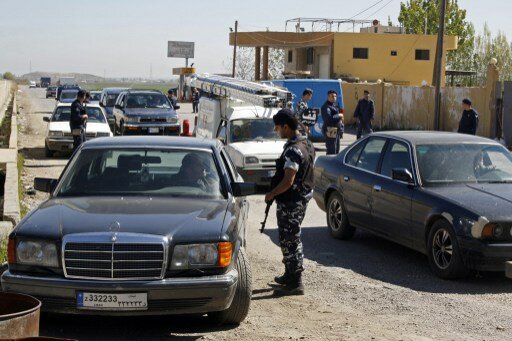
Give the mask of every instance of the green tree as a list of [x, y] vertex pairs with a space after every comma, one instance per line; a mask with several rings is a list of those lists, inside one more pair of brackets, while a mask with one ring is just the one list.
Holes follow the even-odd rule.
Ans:
[[[463, 70], [468, 71], [473, 69], [473, 56], [475, 36], [475, 30], [473, 24], [466, 19], [466, 10], [459, 7], [458, 0], [448, 0], [446, 12], [446, 35], [458, 36], [458, 46], [457, 50], [448, 52], [447, 57], [447, 68], [455, 70]], [[439, 27], [440, 0], [409, 0], [401, 5], [400, 14], [398, 19], [408, 34], [437, 34]]]
[[504, 32], [499, 31], [494, 37], [487, 24], [485, 24], [482, 33], [478, 34], [475, 39], [474, 46], [473, 56], [472, 60], [473, 64], [473, 68], [477, 73], [477, 78], [480, 84], [484, 84], [486, 80], [487, 70], [487, 66], [493, 57], [497, 60], [497, 65], [500, 69], [500, 80], [512, 80], [512, 48]]
[[5, 72], [3, 75], [3, 79], [8, 80], [13, 80], [11, 81], [15, 80], [15, 78], [14, 74], [13, 74], [10, 72]]

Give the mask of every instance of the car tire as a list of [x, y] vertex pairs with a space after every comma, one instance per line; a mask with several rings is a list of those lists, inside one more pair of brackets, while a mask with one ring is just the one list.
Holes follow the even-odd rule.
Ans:
[[455, 279], [462, 278], [468, 275], [469, 271], [465, 265], [462, 258], [461, 251], [458, 245], [456, 235], [451, 225], [446, 220], [442, 219], [435, 222], [429, 233], [427, 243], [427, 253], [430, 266], [435, 275], [444, 279]]
[[354, 236], [355, 232], [355, 228], [351, 226], [348, 220], [348, 217], [345, 210], [342, 196], [337, 192], [333, 192], [329, 197], [327, 205], [326, 216], [328, 226], [331, 234], [334, 238], [344, 240], [349, 240]]
[[208, 313], [208, 318], [215, 324], [228, 324], [239, 325], [246, 317], [249, 311], [251, 301], [252, 289], [252, 275], [249, 261], [244, 249], [240, 247], [235, 267], [237, 269], [239, 277], [236, 285], [235, 294], [232, 302], [228, 309], [218, 312], [212, 312]]

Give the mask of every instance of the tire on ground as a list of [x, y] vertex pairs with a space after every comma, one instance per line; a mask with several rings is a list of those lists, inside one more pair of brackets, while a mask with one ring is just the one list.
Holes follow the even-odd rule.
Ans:
[[252, 275], [250, 265], [244, 249], [240, 248], [236, 262], [235, 268], [237, 269], [238, 273], [238, 282], [237, 280], [235, 295], [229, 308], [223, 311], [208, 313], [208, 316], [213, 323], [220, 324], [233, 324], [238, 325], [245, 319], [249, 311], [251, 301], [252, 289]]
[[[344, 206], [342, 196], [337, 192], [333, 192], [328, 198], [326, 214], [327, 224], [329, 228], [331, 235], [335, 238], [343, 240], [349, 240], [354, 236], [355, 232], [355, 228], [350, 225]], [[338, 205], [341, 210], [341, 222], [340, 226], [337, 226], [336, 223], [332, 221], [333, 217], [333, 208]]]
[[[429, 264], [435, 275], [444, 279], [455, 279], [462, 278], [468, 275], [469, 271], [463, 261], [461, 251], [457, 241], [456, 235], [451, 225], [448, 221], [442, 219], [435, 222], [432, 227], [427, 238], [427, 252]], [[434, 239], [437, 233], [443, 230], [447, 232], [451, 241], [452, 249], [452, 255], [447, 267], [443, 268], [436, 263], [433, 247], [435, 242]]]

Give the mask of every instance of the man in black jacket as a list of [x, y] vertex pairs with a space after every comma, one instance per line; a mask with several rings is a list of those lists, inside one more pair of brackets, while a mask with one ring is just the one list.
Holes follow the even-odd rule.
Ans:
[[87, 119], [88, 117], [84, 105], [86, 98], [86, 90], [79, 90], [77, 94], [77, 98], [71, 105], [70, 126], [71, 132], [73, 136], [73, 152], [83, 143], [85, 142], [86, 138], [85, 128]]
[[196, 87], [195, 89], [194, 87], [192, 94], [192, 99], [193, 113], [198, 113], [198, 103], [199, 105], [200, 94]]
[[325, 138], [325, 142], [327, 151], [326, 155], [334, 155], [339, 153], [340, 145], [340, 139], [342, 138], [344, 130], [343, 117], [342, 111], [336, 103], [337, 97], [337, 93], [333, 90], [329, 90], [327, 96], [328, 96], [327, 100], [321, 108], [321, 113], [323, 120], [322, 132]]
[[472, 108], [472, 104], [471, 100], [466, 98], [462, 102], [463, 107], [463, 111], [462, 116], [459, 123], [458, 133], [468, 134], [472, 135], [476, 135], [477, 130], [479, 121], [479, 115], [477, 111]]
[[369, 134], [373, 132], [372, 126], [372, 122], [374, 118], [375, 114], [375, 108], [373, 100], [370, 98], [370, 94], [368, 90], [364, 90], [364, 98], [359, 101], [355, 110], [354, 114], [354, 118], [356, 118], [358, 126], [357, 131], [357, 139], [360, 139], [364, 130], [364, 132]]

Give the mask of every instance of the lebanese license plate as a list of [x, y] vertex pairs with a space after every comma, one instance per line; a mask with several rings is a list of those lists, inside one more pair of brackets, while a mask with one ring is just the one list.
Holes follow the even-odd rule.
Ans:
[[81, 309], [102, 310], [148, 310], [147, 297], [147, 293], [110, 294], [81, 292], [77, 292], [77, 307]]
[[151, 134], [155, 133], [159, 133], [160, 129], [157, 127], [150, 127], [149, 129], [149, 133]]
[[271, 170], [269, 171], [268, 172], [268, 177], [273, 177], [274, 176], [276, 171], [275, 170]]

